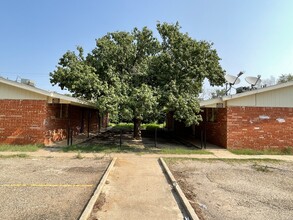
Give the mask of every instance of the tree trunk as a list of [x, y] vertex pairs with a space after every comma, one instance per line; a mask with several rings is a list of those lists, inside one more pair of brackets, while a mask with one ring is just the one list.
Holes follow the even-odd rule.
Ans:
[[140, 119], [135, 118], [133, 119], [134, 127], [133, 138], [136, 139], [140, 139], [141, 137], [141, 133], [140, 129], [141, 121]]

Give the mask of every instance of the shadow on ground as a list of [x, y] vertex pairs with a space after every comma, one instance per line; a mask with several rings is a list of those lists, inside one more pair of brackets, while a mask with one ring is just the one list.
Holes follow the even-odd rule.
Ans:
[[154, 130], [152, 131], [142, 131], [142, 138], [138, 140], [133, 139], [133, 132], [128, 130], [122, 130], [112, 129], [99, 134], [93, 137], [78, 144], [75, 144], [71, 146], [56, 147], [47, 149], [51, 151], [59, 151], [68, 152], [75, 151], [84, 152], [107, 153], [152, 153], [175, 154], [208, 154], [209, 152], [199, 149], [193, 145], [187, 146], [166, 134], [167, 133], [161, 134], [157, 133], [157, 138]]

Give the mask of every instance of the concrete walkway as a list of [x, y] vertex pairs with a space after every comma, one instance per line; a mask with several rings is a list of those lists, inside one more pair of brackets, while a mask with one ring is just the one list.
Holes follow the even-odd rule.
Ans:
[[210, 152], [213, 153], [214, 157], [218, 158], [229, 159], [273, 159], [277, 160], [292, 161], [293, 163], [293, 155], [238, 155], [234, 154], [229, 151], [225, 149], [206, 149]]
[[146, 158], [133, 157], [129, 158], [118, 158], [108, 178], [108, 184], [105, 185], [102, 191], [105, 197], [105, 202], [97, 213], [93, 213], [93, 219], [105, 220], [109, 219], [142, 220], [156, 219], [181, 220], [184, 218], [173, 195], [172, 188], [169, 184], [156, 158]]

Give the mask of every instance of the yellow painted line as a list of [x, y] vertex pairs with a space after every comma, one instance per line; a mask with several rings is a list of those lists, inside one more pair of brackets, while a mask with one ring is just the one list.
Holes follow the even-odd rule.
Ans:
[[91, 184], [0, 184], [0, 187], [93, 187], [93, 185]]

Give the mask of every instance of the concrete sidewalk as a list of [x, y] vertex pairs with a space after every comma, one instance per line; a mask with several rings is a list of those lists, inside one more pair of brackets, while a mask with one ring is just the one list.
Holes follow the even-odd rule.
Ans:
[[234, 154], [229, 151], [226, 149], [208, 149], [206, 150], [212, 153], [213, 153], [214, 157], [218, 158], [229, 159], [271, 159], [278, 160], [289, 161], [293, 162], [293, 155], [240, 155]]
[[166, 178], [157, 159], [153, 158], [129, 157], [131, 158], [118, 158], [108, 178], [108, 184], [105, 185], [102, 191], [104, 193], [105, 203], [101, 205], [100, 210], [97, 212], [92, 214], [92, 219], [97, 219], [101, 220], [106, 219], [144, 220], [149, 219], [155, 219], [182, 220], [184, 217], [173, 194], [171, 185], [168, 183]]

